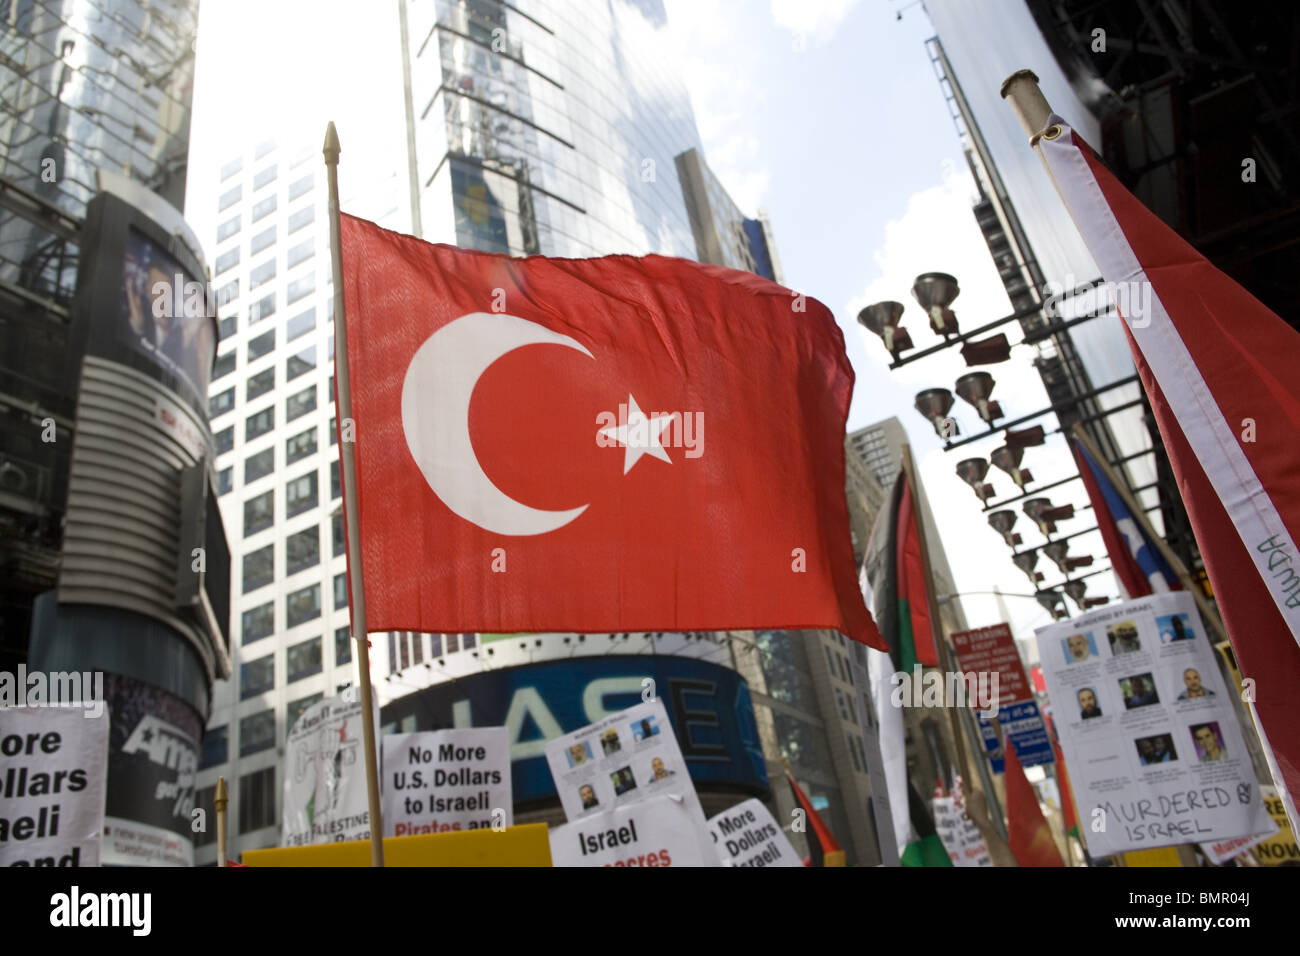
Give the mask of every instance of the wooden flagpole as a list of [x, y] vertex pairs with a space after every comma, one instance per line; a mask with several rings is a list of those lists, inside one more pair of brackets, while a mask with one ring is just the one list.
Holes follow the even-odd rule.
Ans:
[[[986, 763], [977, 756], [976, 761], [981, 787], [976, 787], [965, 750], [966, 724], [953, 706], [947, 710], [965, 786], [965, 800], [968, 814], [985, 839], [991, 858], [997, 866], [1019, 866], [1008, 845], [1001, 810]], [[916, 472], [909, 444], [903, 444], [901, 450], [902, 467], [911, 492], [913, 516], [917, 528], [927, 605], [939, 664], [946, 684], [949, 675], [955, 671], [935, 598], [936, 593]]]
[[343, 438], [343, 429], [352, 419], [349, 364], [341, 257], [340, 216], [337, 170], [341, 148], [333, 121], [328, 124], [323, 151], [327, 171], [333, 289], [333, 318], [335, 341], [335, 360], [336, 414], [340, 435], [339, 445], [342, 463], [344, 499], [343, 503], [347, 543], [347, 562], [350, 580], [350, 602], [352, 633], [357, 649], [363, 729], [365, 764], [373, 867], [384, 867], [383, 835], [376, 747], [376, 736], [363, 585], [354, 442]]
[[219, 776], [215, 788], [213, 804], [216, 818], [217, 840], [217, 865], [219, 869], [225, 869], [227, 861], [227, 809], [228, 803], [227, 786], [224, 776]]

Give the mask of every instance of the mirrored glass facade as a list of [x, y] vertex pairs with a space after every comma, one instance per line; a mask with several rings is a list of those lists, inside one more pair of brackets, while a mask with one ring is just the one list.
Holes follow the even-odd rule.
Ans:
[[613, 0], [609, 3], [501, 2], [497, 0], [406, 0], [414, 155], [412, 167], [425, 238], [493, 252], [573, 257], [656, 253], [695, 258], [695, 245], [673, 157], [700, 144], [688, 96], [672, 65], [665, 12], [660, 0]]

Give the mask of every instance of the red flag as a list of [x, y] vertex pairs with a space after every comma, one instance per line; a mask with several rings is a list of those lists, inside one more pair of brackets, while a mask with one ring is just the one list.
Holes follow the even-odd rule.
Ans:
[[1300, 681], [1300, 561], [1295, 544], [1300, 533], [1300, 376], [1296, 372], [1300, 335], [1209, 262], [1123, 188], [1074, 132], [1052, 115], [1061, 135], [1038, 139], [1040, 151], [1092, 255], [1115, 292], [1136, 365], [1152, 408], [1243, 676], [1255, 680], [1255, 709], [1264, 735], [1276, 759], [1278, 782], [1293, 794], [1300, 790], [1300, 712], [1290, 695]]
[[[921, 551], [920, 527], [920, 512], [915, 506], [911, 486], [903, 472], [901, 476], [902, 491], [898, 514], [897, 547], [897, 572], [900, 627], [900, 642], [903, 646], [901, 669], [909, 674], [917, 661], [926, 666], [938, 666]], [[908, 653], [907, 644], [909, 636], [913, 654]]]
[[589, 631], [706, 630], [753, 627], [834, 628], [862, 641], [875, 632], [857, 586], [844, 489], [844, 428], [853, 381], [840, 330], [825, 306], [751, 274], [669, 258], [517, 259], [433, 245], [342, 215], [341, 236], [365, 594], [369, 629], [436, 631]]
[[1008, 826], [1008, 844], [1017, 861], [1023, 867], [1058, 867], [1064, 865], [1048, 824], [1043, 816], [1033, 787], [1025, 776], [1013, 742], [1007, 736], [1005, 743], [1004, 781], [1006, 790]]
[[1081, 839], [1075, 805], [1066, 767], [1058, 740], [1053, 736], [1052, 741], [1057, 773], [1057, 782], [1060, 793], [1066, 834]]

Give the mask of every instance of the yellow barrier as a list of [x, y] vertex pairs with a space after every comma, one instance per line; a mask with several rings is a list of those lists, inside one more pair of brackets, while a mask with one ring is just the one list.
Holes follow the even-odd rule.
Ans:
[[[547, 867], [552, 866], [547, 824], [537, 823], [510, 827], [500, 831], [485, 829], [387, 838], [383, 840], [385, 865], [393, 867]], [[248, 867], [368, 867], [371, 861], [370, 840], [244, 851], [242, 861]]]

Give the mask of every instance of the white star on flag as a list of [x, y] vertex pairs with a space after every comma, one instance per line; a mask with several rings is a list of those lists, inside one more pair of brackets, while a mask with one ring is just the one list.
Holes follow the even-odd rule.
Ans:
[[628, 473], [642, 455], [650, 455], [672, 464], [671, 459], [660, 441], [661, 433], [672, 420], [672, 415], [659, 415], [650, 420], [640, 409], [633, 396], [629, 393], [627, 423], [599, 429], [599, 434], [606, 435], [625, 447], [624, 475]]

